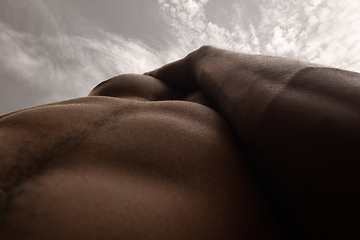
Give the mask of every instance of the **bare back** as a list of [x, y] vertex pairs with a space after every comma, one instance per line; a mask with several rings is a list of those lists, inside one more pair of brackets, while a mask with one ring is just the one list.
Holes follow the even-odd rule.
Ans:
[[153, 101], [128, 99], [103, 96], [90, 96], [20, 111], [3, 117], [0, 121], [0, 138], [7, 140], [0, 143], [0, 183], [8, 198], [3, 197], [3, 225], [0, 238], [14, 236], [20, 239], [126, 239], [235, 239], [242, 237], [261, 238], [275, 233], [274, 226], [242, 155], [232, 130], [220, 114], [206, 106], [186, 101]]

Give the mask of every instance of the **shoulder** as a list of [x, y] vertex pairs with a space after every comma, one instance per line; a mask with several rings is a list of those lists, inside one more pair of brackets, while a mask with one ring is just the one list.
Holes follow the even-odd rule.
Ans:
[[157, 79], [150, 76], [143, 75], [137, 74], [126, 74], [122, 75], [116, 76], [99, 84], [90, 92], [89, 96], [105, 96], [123, 98], [141, 98], [145, 100], [157, 101], [158, 100], [167, 100], [178, 99], [182, 98], [182, 94], [170, 86]]

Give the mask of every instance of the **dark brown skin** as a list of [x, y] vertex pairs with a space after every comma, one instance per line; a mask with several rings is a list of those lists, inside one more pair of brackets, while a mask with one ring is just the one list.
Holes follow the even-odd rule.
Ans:
[[0, 117], [0, 139], [7, 139], [0, 142], [0, 185], [2, 192], [0, 199], [0, 239], [277, 239], [281, 238], [296, 239], [346, 239], [359, 235], [355, 220], [359, 217], [360, 155], [360, 78], [359, 74], [287, 59], [237, 53], [206, 46], [180, 60], [143, 75], [126, 74], [116, 77], [99, 85], [87, 97], [26, 109]]
[[234, 129], [247, 157], [278, 220], [282, 230], [288, 238], [339, 239], [349, 239], [360, 238], [358, 229], [360, 210], [360, 74], [284, 58], [245, 54], [228, 51], [208, 46], [204, 46], [183, 59], [165, 66], [147, 74], [184, 89], [192, 89], [197, 85], [215, 104]]
[[[105, 82], [91, 92], [88, 97], [28, 109], [4, 116], [0, 121], [0, 133], [2, 141], [0, 145], [0, 181], [6, 193], [3, 197], [3, 224], [0, 234], [0, 239], [239, 239], [258, 239], [276, 235], [276, 228], [239, 148], [231, 128], [219, 113], [202, 104], [211, 105], [210, 101], [200, 92], [193, 92], [187, 96], [152, 77], [141, 75], [122, 75]], [[12, 198], [11, 204], [5, 200], [6, 194]], [[182, 98], [186, 100], [172, 100]]]

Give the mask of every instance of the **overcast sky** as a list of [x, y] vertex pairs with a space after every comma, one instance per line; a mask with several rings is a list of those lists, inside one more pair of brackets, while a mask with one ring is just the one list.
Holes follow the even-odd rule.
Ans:
[[243, 52], [279, 56], [284, 56], [354, 71], [360, 72], [360, 0], [100, 0], [0, 0], [0, 115], [9, 112], [32, 106], [73, 98], [86, 96], [91, 89], [100, 82], [116, 75], [127, 73], [142, 73], [183, 57], [190, 52], [205, 44]]

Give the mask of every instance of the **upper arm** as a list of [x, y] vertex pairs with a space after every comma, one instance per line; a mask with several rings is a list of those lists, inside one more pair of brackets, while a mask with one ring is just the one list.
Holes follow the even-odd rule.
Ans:
[[[237, 53], [210, 47], [204, 47], [180, 61], [189, 61], [193, 78], [204, 93], [208, 95], [236, 132], [255, 174], [266, 193], [285, 230], [292, 231], [291, 227], [302, 230], [311, 237], [343, 239], [344, 236], [359, 235], [354, 219], [360, 214], [359, 202], [360, 198], [360, 161], [360, 74], [350, 72], [284, 58]], [[185, 64], [174, 62], [152, 72], [152, 76], [157, 77], [162, 80], [177, 83], [177, 78], [172, 79], [171, 72], [176, 71], [189, 72]], [[189, 75], [185, 82], [192, 80]]]
[[332, 158], [347, 158], [360, 157], [360, 152], [355, 156], [354, 151], [360, 144], [360, 74], [350, 72], [342, 70], [329, 68], [305, 68], [292, 77], [286, 85], [268, 104], [260, 118], [254, 133], [259, 140], [259, 144], [264, 146], [275, 155], [274, 149], [283, 149], [280, 151], [276, 154], [283, 157], [317, 159]]
[[[307, 234], [338, 238], [355, 234], [355, 225], [351, 218], [360, 214], [358, 203], [360, 199], [359, 191], [360, 181], [359, 175], [360, 171], [360, 74], [335, 69], [323, 68], [305, 68], [297, 73], [267, 106], [258, 123], [254, 127], [248, 137], [253, 145], [248, 144], [247, 150], [262, 176], [266, 181], [265, 185], [273, 191], [272, 196], [279, 205], [288, 202], [290, 207], [287, 211], [292, 211], [299, 220]], [[280, 188], [281, 194], [275, 190]]]

